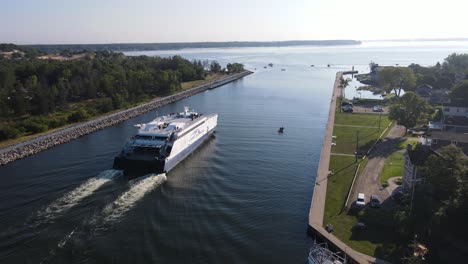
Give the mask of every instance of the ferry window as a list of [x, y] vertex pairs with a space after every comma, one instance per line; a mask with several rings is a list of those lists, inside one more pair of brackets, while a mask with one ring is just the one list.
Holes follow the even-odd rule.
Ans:
[[136, 135], [135, 138], [136, 139], [151, 140], [152, 137], [150, 136], [140, 135]]

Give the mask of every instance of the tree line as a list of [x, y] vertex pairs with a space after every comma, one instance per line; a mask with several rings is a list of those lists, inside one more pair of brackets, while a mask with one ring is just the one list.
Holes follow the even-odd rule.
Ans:
[[[468, 251], [464, 242], [468, 233], [468, 229], [465, 225], [468, 220], [468, 159], [461, 149], [452, 144], [440, 149], [428, 158], [424, 164], [418, 167], [418, 174], [425, 176], [423, 181], [418, 183], [412, 191], [403, 198], [404, 205], [399, 208], [394, 216], [398, 233], [410, 238], [414, 234], [429, 247], [428, 263], [447, 263], [456, 262], [466, 257]], [[449, 90], [451, 101], [468, 105], [468, 54], [450, 54], [441, 65], [441, 62], [427, 68], [413, 63], [407, 67], [385, 67], [378, 72], [378, 83], [388, 92], [395, 91], [396, 97], [390, 108], [389, 118], [408, 128], [424, 123], [434, 111], [428, 103], [414, 92], [419, 85], [427, 84], [436, 89]], [[417, 144], [416, 149], [425, 147]], [[401, 90], [405, 91], [404, 95], [400, 95]]]
[[[467, 250], [465, 243], [468, 233], [468, 229], [465, 225], [468, 220], [468, 157], [463, 154], [462, 150], [454, 145], [449, 145], [438, 150], [437, 154], [430, 155], [422, 166], [418, 167], [418, 173], [425, 176], [425, 180], [417, 185], [414, 190], [414, 194], [408, 193], [403, 200], [405, 204], [396, 211], [395, 217], [397, 232], [407, 237], [417, 234], [418, 240], [422, 241], [429, 247], [428, 263], [455, 263], [466, 256]], [[415, 146], [420, 148], [424, 146]]]
[[215, 48], [238, 47], [272, 47], [311, 45], [316, 46], [347, 45], [358, 45], [362, 42], [353, 40], [298, 40], [294, 41], [246, 41], [224, 42], [200, 42], [178, 43], [126, 43], [104, 44], [63, 44], [41, 45], [28, 45], [23, 47], [26, 47], [36, 49], [50, 53], [59, 52], [66, 49], [73, 51], [89, 50], [94, 51], [104, 51], [108, 50], [119, 51], [131, 51], [154, 50], [174, 50], [192, 48]]
[[[435, 89], [449, 90], [453, 93], [457, 93], [461, 82], [468, 80], [468, 54], [459, 54], [453, 53], [444, 59], [442, 64], [438, 62], [434, 66], [425, 67], [418, 64], [411, 64], [407, 67], [386, 66], [377, 71], [377, 84], [381, 87], [388, 93], [393, 92], [398, 96], [400, 96], [402, 90], [406, 91], [414, 91], [419, 85], [426, 84], [431, 86]], [[371, 62], [370, 66], [374, 69], [378, 68], [375, 63]], [[455, 94], [451, 98], [459, 98]]]
[[[128, 57], [120, 53], [105, 51], [99, 51], [81, 59], [64, 61], [56, 60], [44, 60], [27, 57], [10, 59], [0, 58], [0, 140], [11, 138], [26, 134], [36, 133], [71, 123], [84, 120], [92, 116], [104, 113], [156, 97], [172, 94], [181, 90], [181, 83], [186, 82], [205, 79], [209, 69], [207, 63], [199, 60], [190, 61], [179, 56], [175, 56], [168, 58], [141, 56], [135, 57]], [[235, 72], [241, 69], [236, 65], [230, 72]], [[9, 46], [4, 48], [15, 49]]]

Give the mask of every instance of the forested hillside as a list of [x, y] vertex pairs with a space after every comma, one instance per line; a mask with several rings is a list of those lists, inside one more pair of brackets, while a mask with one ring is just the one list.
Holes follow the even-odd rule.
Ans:
[[[167, 58], [140, 56], [136, 57], [128, 57], [120, 53], [104, 51], [97, 51], [81, 59], [71, 60], [48, 60], [26, 57], [24, 53], [8, 58], [0, 58], [0, 140], [43, 131], [70, 123], [84, 120], [90, 117], [124, 107], [156, 97], [171, 94], [181, 90], [181, 83], [197, 80], [203, 80], [209, 72], [204, 68], [220, 64], [213, 62], [209, 66], [206, 61], [189, 61], [179, 56]], [[243, 70], [240, 64], [235, 64], [228, 69], [233, 72]], [[220, 67], [216, 67], [216, 71], [222, 71]], [[13, 50], [13, 46], [8, 49]]]

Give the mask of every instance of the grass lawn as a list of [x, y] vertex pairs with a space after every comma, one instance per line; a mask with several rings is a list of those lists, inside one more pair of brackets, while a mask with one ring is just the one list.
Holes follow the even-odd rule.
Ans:
[[208, 74], [204, 80], [194, 80], [196, 81], [185, 82], [181, 83], [181, 88], [184, 90], [188, 89], [205, 84], [212, 81], [224, 78], [225, 76], [226, 78], [226, 74], [223, 74], [218, 73], [214, 74]]
[[403, 176], [403, 165], [404, 160], [403, 153], [404, 155], [404, 150], [400, 150], [393, 153], [386, 159], [380, 177], [380, 181], [383, 187], [388, 185], [387, 181], [391, 178], [399, 176]]
[[[359, 131], [359, 148], [361, 153], [365, 153], [371, 147], [374, 142], [391, 122], [386, 115], [381, 115], [381, 130], [378, 129], [379, 119], [379, 115], [371, 114], [360, 114], [340, 113], [337, 111], [335, 115], [335, 124], [339, 124], [341, 126], [334, 126], [333, 134], [337, 138], [333, 140], [337, 145], [332, 147], [332, 153], [350, 154], [354, 154], [355, 152], [357, 140], [357, 131]], [[357, 127], [351, 127], [353, 126], [359, 126]]]
[[415, 146], [419, 141], [419, 139], [417, 138], [413, 138], [409, 137], [411, 138], [404, 138], [404, 140], [400, 142], [399, 143], [396, 147], [400, 149], [406, 149], [406, 148], [408, 144], [412, 145], [413, 150]]
[[[398, 262], [401, 255], [401, 249], [398, 245], [403, 245], [394, 230], [392, 212], [384, 209], [379, 209], [367, 208], [358, 212], [351, 210], [342, 210], [349, 189], [357, 166], [355, 162], [355, 158], [351, 156], [336, 156], [332, 155], [330, 158], [330, 170], [335, 173], [328, 178], [324, 217], [324, 225], [331, 224], [334, 226], [333, 234], [345, 243], [354, 249], [365, 254], [379, 258]], [[334, 126], [334, 131], [336, 146], [332, 146], [332, 153], [353, 154], [356, 147], [356, 131], [359, 131], [359, 146], [361, 153], [365, 153], [379, 137], [385, 129], [391, 123], [386, 115], [382, 115], [380, 132], [377, 128], [368, 128], [364, 126], [374, 127], [378, 127], [379, 116], [374, 114], [357, 114], [339, 113], [337, 110], [335, 118], [335, 124], [346, 125], [363, 126], [365, 127]], [[357, 222], [365, 222], [368, 226], [366, 230], [356, 230], [353, 228]], [[367, 159], [361, 161], [361, 165], [358, 173], [362, 171], [367, 163]]]
[[[379, 115], [375, 114], [353, 113], [339, 113], [339, 109], [337, 109], [335, 116], [335, 124], [365, 126], [378, 127], [379, 123]], [[391, 121], [389, 120], [387, 115], [382, 115], [381, 118], [381, 125], [382, 131], [389, 125]]]
[[347, 193], [352, 181], [357, 165], [354, 157], [346, 156], [333, 156], [333, 154], [330, 158], [330, 165], [329, 170], [335, 174], [329, 176], [327, 186], [326, 205], [324, 217], [324, 222], [326, 225], [327, 221], [326, 220], [340, 214], [344, 203], [346, 198]]
[[354, 154], [356, 149], [357, 137], [357, 131], [359, 131], [359, 149], [361, 153], [365, 153], [371, 146], [374, 142], [380, 135], [383, 131], [382, 129], [380, 132], [374, 128], [363, 128], [349, 127], [335, 126], [333, 135], [337, 137], [332, 141], [337, 144], [331, 148], [333, 153], [349, 154]]
[[[331, 224], [334, 226], [333, 234], [342, 241], [354, 249], [365, 254], [387, 260], [398, 262], [403, 249], [400, 245], [405, 245], [404, 241], [400, 241], [401, 238], [394, 232], [395, 228], [393, 224], [393, 212], [381, 208], [377, 209], [367, 207], [360, 211], [346, 210], [342, 211], [343, 205], [349, 188], [357, 166], [353, 157], [341, 156], [331, 156], [330, 163], [330, 169], [335, 173], [329, 177], [327, 188], [327, 192], [324, 217], [324, 225]], [[359, 222], [364, 222], [367, 226], [366, 230], [355, 230], [353, 227]], [[367, 162], [367, 159], [361, 162], [359, 173], [363, 170]]]

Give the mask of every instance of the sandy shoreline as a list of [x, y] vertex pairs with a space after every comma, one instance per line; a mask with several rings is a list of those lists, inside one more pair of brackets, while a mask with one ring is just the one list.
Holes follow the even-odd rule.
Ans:
[[196, 94], [225, 84], [234, 81], [252, 73], [251, 71], [244, 71], [244, 72], [228, 76], [224, 78], [199, 86], [189, 89], [167, 97], [159, 98], [143, 104], [111, 114], [103, 116], [58, 130], [0, 149], [0, 166], [4, 165], [19, 159], [29, 156], [57, 145], [65, 143], [77, 138], [116, 124], [137, 116], [143, 114], [171, 103]]

